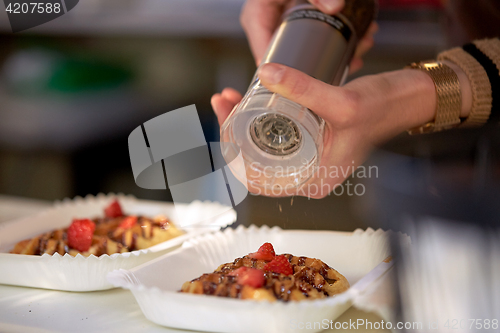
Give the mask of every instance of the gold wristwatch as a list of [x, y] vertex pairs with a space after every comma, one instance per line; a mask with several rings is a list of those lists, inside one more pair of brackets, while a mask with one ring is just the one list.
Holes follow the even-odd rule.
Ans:
[[432, 79], [435, 85], [437, 101], [436, 114], [434, 120], [421, 126], [408, 130], [408, 134], [418, 134], [435, 132], [452, 128], [458, 126], [461, 122], [460, 116], [462, 99], [459, 80], [457, 75], [448, 65], [435, 61], [423, 61], [425, 62], [413, 63], [404, 68], [418, 69], [427, 73]]

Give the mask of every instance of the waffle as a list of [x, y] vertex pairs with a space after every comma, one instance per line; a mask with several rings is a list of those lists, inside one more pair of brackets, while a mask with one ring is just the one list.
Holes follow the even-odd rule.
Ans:
[[56, 253], [63, 255], [66, 253], [75, 256], [79, 253], [84, 256], [94, 255], [99, 256], [105, 254], [110, 255], [116, 253], [128, 252], [147, 248], [183, 234], [175, 225], [163, 216], [159, 216], [152, 219], [141, 216], [137, 216], [137, 222], [132, 228], [121, 228], [120, 225], [127, 216], [112, 218], [107, 217], [92, 219], [96, 226], [92, 239], [92, 243], [89, 249], [83, 252], [77, 250], [69, 247], [67, 239], [67, 232], [68, 228], [59, 229], [45, 233], [29, 239], [21, 241], [14, 246], [10, 253], [18, 254], [37, 255], [47, 254], [52, 255]]
[[[221, 265], [212, 273], [204, 274], [200, 277], [182, 284], [181, 292], [236, 298], [274, 301], [278, 300], [286, 302], [291, 301], [298, 301], [308, 299], [320, 299], [336, 295], [345, 291], [349, 288], [349, 283], [344, 276], [320, 260], [306, 257], [297, 257], [290, 254], [283, 254], [293, 269], [293, 273], [288, 275], [266, 270], [266, 265], [270, 260], [256, 259], [248, 255], [241, 258], [237, 258], [234, 262]], [[264, 279], [263, 285], [257, 288], [239, 283], [239, 277], [230, 274], [241, 267], [257, 269], [263, 271]]]

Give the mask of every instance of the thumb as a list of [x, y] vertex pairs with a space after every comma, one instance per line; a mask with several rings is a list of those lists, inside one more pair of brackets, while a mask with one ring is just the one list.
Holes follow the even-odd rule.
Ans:
[[261, 66], [259, 69], [258, 75], [263, 85], [271, 91], [277, 93], [286, 98], [308, 108], [321, 117], [326, 118], [332, 118], [331, 110], [332, 106], [339, 107], [345, 107], [346, 98], [345, 89], [327, 84], [312, 77], [300, 71], [280, 64], [272, 63], [268, 63]]

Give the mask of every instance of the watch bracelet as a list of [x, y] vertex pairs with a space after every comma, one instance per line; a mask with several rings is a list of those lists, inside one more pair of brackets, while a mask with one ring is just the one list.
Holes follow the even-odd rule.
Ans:
[[[466, 119], [461, 122], [460, 127], [475, 127], [483, 125], [488, 122], [492, 111], [493, 99], [493, 90], [487, 73], [483, 66], [470, 54], [460, 47], [457, 47], [450, 50], [444, 51], [438, 55], [438, 61], [450, 61], [460, 67], [467, 76], [471, 85], [472, 93], [472, 107]], [[497, 59], [490, 57], [491, 52], [486, 52], [485, 45], [479, 42], [475, 42], [479, 49], [491, 59]], [[500, 41], [498, 41], [493, 51], [496, 49], [500, 50]], [[500, 69], [500, 55], [498, 58], [497, 68]]]
[[460, 116], [462, 99], [459, 79], [456, 73], [450, 67], [445, 64], [434, 61], [423, 61], [425, 62], [413, 63], [405, 67], [406, 68], [422, 70], [430, 76], [434, 83], [436, 91], [436, 114], [434, 120], [421, 126], [408, 130], [408, 133], [415, 134], [430, 133], [452, 128], [458, 126], [461, 122]]

